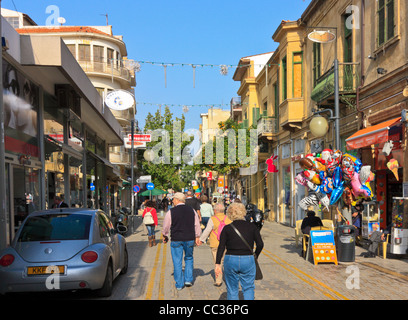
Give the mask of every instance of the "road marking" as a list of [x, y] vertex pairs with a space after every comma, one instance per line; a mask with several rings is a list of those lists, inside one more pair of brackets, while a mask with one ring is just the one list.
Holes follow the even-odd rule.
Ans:
[[[262, 253], [282, 267], [290, 272], [303, 281], [322, 292], [326, 296], [333, 300], [337, 300], [339, 299], [327, 292], [328, 291], [332, 293], [338, 297], [345, 300], [350, 300], [338, 292], [332, 289], [323, 283], [307, 274], [301, 270], [292, 265], [264, 248]], [[300, 274], [304, 276], [309, 279], [303, 278]], [[281, 263], [277, 260], [278, 259], [283, 262]], [[291, 268], [286, 267], [284, 264], [285, 264]], [[294, 269], [295, 271], [291, 270], [290, 268]], [[265, 253], [265, 251], [268, 252], [269, 253]], [[326, 291], [322, 289], [323, 287]]]
[[370, 267], [377, 270], [378, 271], [391, 275], [404, 280], [407, 281], [408, 281], [408, 276], [402, 274], [383, 267], [377, 265], [369, 262], [358, 262], [361, 264], [367, 267]]
[[160, 242], [157, 246], [157, 250], [153, 268], [151, 273], [147, 289], [146, 298], [144, 299], [148, 300], [151, 300], [154, 286], [154, 282], [156, 274], [158, 262], [159, 261], [160, 253], [162, 242]]
[[161, 269], [160, 274], [159, 287], [159, 291], [158, 300], [164, 300], [164, 290], [165, 270], [167, 254], [167, 246], [165, 243], [163, 246], [163, 255]]

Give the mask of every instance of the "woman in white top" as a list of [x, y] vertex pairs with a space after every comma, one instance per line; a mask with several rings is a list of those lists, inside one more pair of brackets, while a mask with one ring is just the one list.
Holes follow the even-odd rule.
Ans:
[[209, 220], [214, 214], [213, 208], [211, 204], [208, 203], [208, 197], [204, 195], [201, 198], [202, 203], [200, 206], [200, 210], [202, 221], [201, 221], [204, 226], [205, 227], [206, 227]]

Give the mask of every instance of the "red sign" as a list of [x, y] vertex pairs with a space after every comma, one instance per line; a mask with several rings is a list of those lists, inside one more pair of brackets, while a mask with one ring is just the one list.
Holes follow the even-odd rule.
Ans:
[[[135, 142], [151, 142], [151, 135], [149, 134], [134, 134], [133, 137], [135, 138], [133, 138]], [[128, 134], [128, 139], [131, 140], [131, 134]]]
[[210, 180], [208, 181], [213, 180], [212, 173], [211, 171], [206, 173], [207, 177], [207, 180]]

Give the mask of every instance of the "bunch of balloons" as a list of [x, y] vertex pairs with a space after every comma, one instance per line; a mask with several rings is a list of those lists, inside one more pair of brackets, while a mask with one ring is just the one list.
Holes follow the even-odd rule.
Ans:
[[371, 166], [363, 166], [361, 160], [349, 154], [344, 154], [339, 150], [324, 149], [320, 154], [309, 154], [300, 160], [300, 165], [303, 171], [295, 177], [296, 182], [310, 189], [309, 195], [300, 201], [299, 206], [305, 211], [308, 206], [322, 204], [328, 209], [329, 205], [333, 205], [337, 203], [342, 196], [346, 205], [350, 205], [359, 199], [368, 199], [372, 197], [372, 192], [369, 182], [374, 179], [374, 175], [371, 171]]

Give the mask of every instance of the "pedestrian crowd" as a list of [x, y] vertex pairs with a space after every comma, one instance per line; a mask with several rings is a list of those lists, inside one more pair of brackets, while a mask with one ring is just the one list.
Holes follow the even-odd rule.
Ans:
[[[171, 255], [173, 264], [175, 286], [177, 290], [181, 290], [185, 287], [191, 287], [194, 283], [194, 247], [205, 244], [209, 245], [211, 255], [214, 266], [215, 279], [214, 286], [221, 286], [224, 278], [227, 289], [227, 299], [232, 300], [238, 300], [239, 286], [240, 284], [244, 299], [249, 300], [254, 300], [255, 280], [259, 273], [259, 267], [257, 259], [264, 246], [259, 230], [256, 226], [245, 219], [247, 213], [245, 207], [238, 198], [231, 203], [224, 201], [212, 201], [205, 195], [198, 197], [189, 191], [185, 193], [176, 192], [171, 199], [167, 199], [168, 209], [165, 214], [162, 228], [163, 244], [170, 242]], [[153, 201], [145, 201], [142, 206], [142, 216], [148, 232], [149, 247], [155, 246], [155, 229], [158, 225], [156, 205]], [[256, 245], [256, 249], [254, 253], [254, 245]]]

